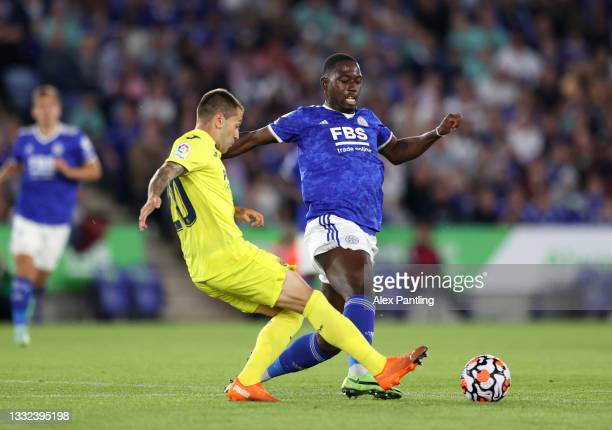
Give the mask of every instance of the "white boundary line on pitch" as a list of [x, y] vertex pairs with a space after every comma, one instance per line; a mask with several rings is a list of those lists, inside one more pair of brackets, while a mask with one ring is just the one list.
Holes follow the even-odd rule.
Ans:
[[183, 385], [171, 384], [134, 384], [120, 383], [106, 382], [84, 381], [68, 381], [46, 380], [42, 381], [28, 380], [12, 380], [0, 380], [0, 383], [15, 384], [42, 384], [73, 385], [105, 387], [105, 386], [112, 387], [122, 387], [145, 388], [195, 388], [199, 389], [206, 388], [205, 384], [199, 385], [191, 385], [187, 384]]
[[[86, 393], [72, 394], [53, 393], [49, 394], [29, 394], [17, 396], [20, 398], [115, 398], [144, 396], [149, 397], [175, 397], [179, 395], [176, 393], [144, 393], [134, 394], [132, 393], [128, 396], [122, 396], [115, 393]], [[17, 397], [13, 395], [0, 395], [0, 399], [13, 399]]]
[[[36, 385], [47, 384], [100, 387], [164, 388], [197, 388], [202, 390], [200, 394], [219, 393], [218, 388], [204, 385], [151, 384], [133, 384], [89, 381], [42, 381], [10, 379], [0, 381], [0, 383], [9, 384], [31, 384]], [[612, 400], [572, 399], [545, 399], [538, 397], [520, 395], [511, 397], [515, 401], [574, 404], [612, 404]], [[29, 397], [33, 398], [54, 397], [60, 398], [99, 397], [126, 397], [119, 394], [111, 393], [76, 393], [72, 394], [56, 393], [40, 394], [30, 393], [16, 395], [0, 395], [0, 398]], [[464, 395], [445, 392], [407, 392], [404, 396], [408, 399], [460, 399]], [[142, 395], [154, 397], [167, 397], [178, 396], [182, 393], [147, 393], [130, 393], [129, 396]], [[328, 390], [305, 390], [305, 394], [331, 394]], [[612, 390], [597, 390], [588, 392], [588, 394], [611, 394]], [[529, 395], [550, 394], [550, 391], [528, 391]], [[568, 393], [575, 394], [587, 391], [568, 391]]]
[[[210, 387], [204, 384], [199, 385], [187, 384], [155, 384], [139, 383], [133, 384], [108, 382], [68, 380], [32, 380], [10, 379], [1, 379], [0, 383], [15, 384], [44, 384], [49, 385], [53, 384], [62, 385], [68, 385], [97, 386], [102, 387], [106, 386], [111, 387], [157, 388], [195, 388], [200, 389]], [[407, 393], [408, 395], [416, 397], [423, 396], [431, 397], [432, 396], [453, 397], [462, 394], [456, 394], [445, 391], [438, 391], [420, 392], [416, 391]], [[612, 390], [573, 390], [569, 389], [564, 391], [567, 393], [610, 394]], [[552, 392], [547, 390], [533, 391], [529, 390], [528, 394], [549, 394]], [[322, 390], [311, 390], [314, 392], [319, 392]], [[307, 388], [302, 391], [312, 391]]]
[[[44, 394], [29, 394], [16, 396], [12, 395], [0, 395], [0, 399], [15, 399], [15, 397], [24, 398], [115, 398], [143, 396], [150, 397], [177, 397], [181, 395], [180, 393], [150, 393], [131, 393], [127, 396], [114, 393], [89, 393], [67, 394], [58, 393]], [[523, 402], [528, 401], [531, 403], [537, 402], [561, 404], [575, 404], [576, 406], [593, 405], [612, 405], [612, 400], [596, 400], [574, 399], [548, 399], [519, 397], [510, 399], [510, 401], [517, 402]], [[408, 400], [415, 397], [422, 399], [437, 399], [441, 400], [450, 399], [460, 399], [462, 395], [449, 395], [445, 396], [435, 395], [431, 396], [426, 393], [423, 393], [418, 396], [404, 396]], [[329, 395], [329, 392], [324, 393]]]

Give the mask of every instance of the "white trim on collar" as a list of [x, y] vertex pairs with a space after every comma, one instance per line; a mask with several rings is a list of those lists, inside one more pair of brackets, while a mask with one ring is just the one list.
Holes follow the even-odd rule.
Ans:
[[343, 115], [348, 119], [350, 119], [354, 117], [356, 113], [357, 109], [354, 113], [350, 114], [347, 114], [336, 110], [327, 105], [326, 101], [325, 103], [320, 106], [324, 108], [336, 112], [337, 112]]
[[64, 127], [63, 123], [59, 123], [55, 129], [53, 133], [46, 137], [42, 135], [38, 126], [36, 125], [33, 126], [33, 133], [37, 140], [42, 144], [46, 144], [56, 139], [61, 133]]

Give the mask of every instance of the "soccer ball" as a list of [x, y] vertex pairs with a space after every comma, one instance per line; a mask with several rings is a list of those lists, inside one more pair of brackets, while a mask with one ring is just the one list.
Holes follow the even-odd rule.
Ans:
[[476, 356], [466, 363], [460, 378], [461, 387], [467, 399], [480, 402], [493, 402], [498, 401], [507, 396], [511, 381], [511, 376], [508, 366], [500, 359], [492, 355], [487, 354]]

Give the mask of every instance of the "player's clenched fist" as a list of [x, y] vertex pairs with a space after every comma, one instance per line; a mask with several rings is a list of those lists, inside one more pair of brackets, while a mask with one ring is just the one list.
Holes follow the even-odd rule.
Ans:
[[437, 128], [437, 131], [442, 135], [446, 135], [459, 128], [462, 122], [462, 115], [459, 113], [451, 113], [445, 116], [445, 117]]
[[140, 211], [139, 220], [139, 226], [140, 232], [147, 228], [146, 222], [149, 215], [156, 209], [160, 208], [162, 202], [160, 196], [153, 196], [144, 204]]

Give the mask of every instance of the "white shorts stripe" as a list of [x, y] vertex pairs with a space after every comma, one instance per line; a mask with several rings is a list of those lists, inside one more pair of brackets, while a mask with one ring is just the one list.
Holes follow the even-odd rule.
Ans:
[[359, 227], [356, 223], [332, 214], [325, 214], [309, 221], [306, 227], [304, 236], [304, 240], [310, 256], [312, 265], [323, 283], [330, 283], [322, 268], [316, 261], [315, 257], [338, 247], [354, 250], [361, 250], [367, 252], [373, 263], [375, 255], [378, 251], [376, 237], [367, 233]]
[[340, 247], [339, 235], [338, 231], [335, 225], [330, 221], [331, 215], [327, 214], [319, 217], [319, 223], [322, 227], [326, 229], [327, 235], [327, 241], [335, 241]]

